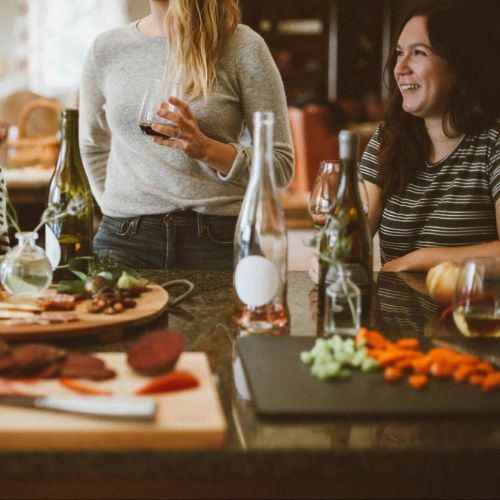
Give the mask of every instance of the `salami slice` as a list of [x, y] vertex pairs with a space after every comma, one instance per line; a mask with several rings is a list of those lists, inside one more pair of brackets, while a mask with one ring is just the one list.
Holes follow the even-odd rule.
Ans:
[[116, 374], [114, 371], [106, 367], [105, 362], [94, 356], [76, 353], [69, 353], [60, 368], [59, 373], [62, 378], [79, 378], [97, 381], [113, 378]]
[[141, 337], [129, 348], [127, 360], [130, 366], [136, 371], [143, 374], [154, 375], [160, 373], [169, 371], [173, 368], [184, 348], [183, 338], [180, 332], [175, 330], [156, 329], [145, 334]]
[[34, 376], [45, 370], [48, 366], [61, 361], [66, 355], [66, 351], [49, 345], [36, 343], [15, 346], [10, 355], [15, 365], [11, 369], [11, 375], [18, 376]]

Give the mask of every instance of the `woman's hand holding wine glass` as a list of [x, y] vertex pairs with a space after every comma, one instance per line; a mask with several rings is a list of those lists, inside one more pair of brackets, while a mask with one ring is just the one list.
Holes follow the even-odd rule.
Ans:
[[185, 102], [182, 84], [177, 82], [152, 79], [148, 84], [142, 104], [139, 116], [139, 126], [143, 134], [152, 136], [155, 143], [161, 145], [182, 150], [191, 159], [205, 160], [206, 152], [210, 139], [201, 131], [189, 105]]

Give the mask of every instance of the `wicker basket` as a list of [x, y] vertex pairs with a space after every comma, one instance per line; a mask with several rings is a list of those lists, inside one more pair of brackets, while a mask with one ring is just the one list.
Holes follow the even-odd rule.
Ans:
[[30, 118], [34, 110], [44, 109], [55, 115], [54, 116], [55, 121], [60, 119], [61, 107], [56, 101], [42, 98], [38, 98], [27, 103], [21, 111], [18, 122], [18, 138], [9, 143], [9, 150], [8, 163], [12, 166], [20, 167], [25, 166], [41, 165], [45, 167], [53, 167], [56, 161], [59, 149], [60, 141], [56, 135], [28, 135], [28, 126]]

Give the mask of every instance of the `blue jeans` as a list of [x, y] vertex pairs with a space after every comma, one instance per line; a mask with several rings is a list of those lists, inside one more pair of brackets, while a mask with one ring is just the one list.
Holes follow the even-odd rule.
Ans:
[[109, 255], [123, 265], [137, 269], [222, 269], [231, 270], [233, 266], [233, 246], [234, 234], [237, 217], [229, 216], [203, 215], [190, 210], [186, 211], [179, 210], [164, 214], [124, 218], [104, 216], [93, 242], [94, 252], [100, 255]]

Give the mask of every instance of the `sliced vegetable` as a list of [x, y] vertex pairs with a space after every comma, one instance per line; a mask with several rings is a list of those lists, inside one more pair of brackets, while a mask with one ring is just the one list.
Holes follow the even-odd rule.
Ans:
[[199, 381], [190, 373], [186, 371], [177, 371], [158, 376], [153, 379], [140, 389], [136, 391], [136, 395], [143, 395], [170, 392], [184, 390], [197, 387], [199, 386]]
[[391, 382], [394, 382], [400, 380], [403, 376], [403, 371], [398, 368], [391, 366], [389, 366], [385, 368], [384, 373], [384, 380]]
[[108, 396], [112, 395], [112, 391], [106, 390], [98, 389], [88, 384], [86, 384], [78, 380], [67, 378], [60, 378], [59, 381], [66, 388], [78, 393], [87, 395], [102, 396]]
[[418, 339], [401, 339], [392, 344], [379, 333], [362, 328], [356, 337], [368, 345], [366, 350], [367, 356], [384, 367], [384, 379], [391, 382], [398, 380], [402, 377], [405, 370], [413, 372], [408, 378], [409, 385], [415, 389], [420, 389], [428, 385], [429, 375], [439, 378], [451, 378], [458, 383], [466, 382], [482, 387], [483, 392], [491, 391], [500, 387], [500, 371], [496, 371], [492, 365], [471, 354], [463, 354], [449, 348], [437, 347], [432, 349], [425, 353], [418, 349]]
[[408, 381], [411, 387], [414, 389], [418, 390], [424, 388], [428, 383], [428, 376], [424, 374], [415, 374], [408, 377]]
[[321, 338], [316, 340], [314, 345], [310, 351], [304, 351], [300, 353], [300, 358], [303, 363], [311, 366], [311, 374], [321, 380], [336, 378], [347, 378], [351, 376], [351, 369], [361, 369], [361, 371], [366, 372], [379, 368], [379, 363], [374, 359], [369, 357], [365, 350], [366, 340], [362, 339], [356, 342], [351, 338], [343, 339], [339, 335], [335, 335], [328, 339]]
[[482, 388], [483, 392], [487, 392], [500, 389], [500, 372], [496, 372], [494, 373], [490, 373], [485, 377], [483, 382], [482, 384]]

